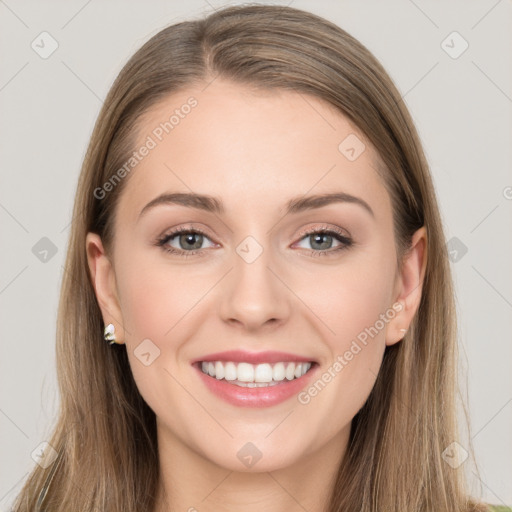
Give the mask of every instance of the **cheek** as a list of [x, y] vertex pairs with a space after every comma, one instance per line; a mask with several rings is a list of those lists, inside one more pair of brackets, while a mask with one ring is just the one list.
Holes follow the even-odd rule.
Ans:
[[179, 265], [172, 265], [165, 261], [163, 257], [155, 258], [142, 254], [138, 259], [136, 253], [128, 260], [119, 262], [119, 291], [124, 323], [127, 330], [127, 342], [133, 345], [145, 338], [149, 338], [161, 348], [164, 340], [172, 339], [180, 327], [181, 322], [205, 294], [214, 281], [215, 276], [208, 276], [206, 272], [196, 272]]
[[[329, 345], [333, 353], [339, 354], [348, 349], [351, 341], [358, 338], [363, 341], [369, 330], [372, 334], [370, 339], [383, 340], [388, 322], [395, 313], [392, 309], [394, 271], [392, 254], [386, 255], [383, 249], [379, 248], [362, 255], [354, 253], [339, 265], [328, 268], [319, 268], [307, 277], [301, 277], [298, 273], [294, 285], [297, 293], [324, 324], [326, 328], [321, 331], [328, 333]], [[387, 313], [386, 319], [382, 321], [382, 315]]]
[[215, 276], [202, 276], [185, 269], [185, 266], [171, 265], [160, 256], [160, 261], [155, 261], [146, 254], [134, 252], [127, 258], [117, 264], [118, 287], [126, 335], [126, 347], [133, 377], [141, 394], [150, 407], [160, 416], [166, 417], [169, 410], [182, 411], [170, 421], [176, 426], [181, 425], [182, 436], [186, 436], [187, 410], [190, 406], [190, 398], [180, 384], [188, 377], [186, 369], [179, 364], [183, 357], [181, 349], [193, 336], [198, 324], [194, 315], [199, 310], [202, 303], [201, 298], [215, 282]]
[[355, 258], [335, 271], [317, 273], [315, 280], [318, 286], [313, 288], [303, 280], [299, 294], [320, 319], [317, 324], [325, 334], [324, 339], [328, 352], [316, 379], [297, 399], [311, 413], [315, 411], [329, 411], [329, 422], [322, 427], [326, 435], [334, 435], [341, 425], [348, 424], [364, 404], [372, 389], [380, 367], [385, 348], [385, 336], [389, 323], [399, 314], [392, 308], [394, 271], [392, 253], [384, 258], [382, 250], [375, 252], [373, 257]]
[[226, 272], [205, 267], [184, 265], [169, 262], [163, 254], [146, 250], [133, 250], [129, 257], [119, 259], [116, 263], [116, 273], [124, 325], [126, 347], [133, 375], [141, 394], [150, 406], [156, 411], [164, 404], [185, 405], [189, 398], [178, 383], [190, 379], [188, 361], [192, 355], [189, 347], [197, 336], [200, 327], [215, 309], [208, 292], [218, 280], [218, 275]]

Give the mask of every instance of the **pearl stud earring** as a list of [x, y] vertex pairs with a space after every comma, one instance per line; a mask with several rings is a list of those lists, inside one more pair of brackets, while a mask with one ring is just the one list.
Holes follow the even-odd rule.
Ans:
[[109, 344], [110, 345], [114, 344], [116, 340], [115, 333], [115, 329], [114, 325], [111, 323], [105, 327], [104, 332], [104, 338]]

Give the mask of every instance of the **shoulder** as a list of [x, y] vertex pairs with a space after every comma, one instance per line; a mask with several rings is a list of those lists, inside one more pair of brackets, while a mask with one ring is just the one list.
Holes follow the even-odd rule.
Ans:
[[489, 505], [489, 508], [490, 512], [512, 512], [512, 508], [507, 506], [493, 505]]

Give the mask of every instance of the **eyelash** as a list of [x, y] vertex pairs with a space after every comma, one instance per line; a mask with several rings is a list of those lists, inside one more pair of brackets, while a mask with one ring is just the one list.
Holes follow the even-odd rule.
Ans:
[[[310, 255], [324, 255], [329, 256], [349, 248], [355, 244], [352, 239], [344, 235], [342, 231], [335, 228], [322, 227], [308, 230], [301, 234], [299, 241], [313, 234], [318, 234], [334, 236], [342, 244], [334, 249], [320, 250], [321, 251], [310, 250]], [[166, 245], [167, 243], [178, 235], [185, 234], [200, 234], [208, 238], [208, 235], [202, 230], [195, 228], [180, 227], [165, 235], [157, 240], [156, 245], [160, 247], [168, 253], [182, 257], [190, 257], [198, 254], [205, 255], [204, 249], [200, 249], [189, 251], [178, 250]]]

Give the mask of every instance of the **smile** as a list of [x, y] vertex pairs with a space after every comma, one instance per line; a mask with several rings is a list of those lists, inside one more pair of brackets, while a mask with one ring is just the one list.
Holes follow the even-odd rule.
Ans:
[[205, 374], [218, 380], [224, 380], [234, 385], [252, 388], [274, 386], [285, 380], [290, 381], [300, 378], [308, 372], [312, 366], [312, 362], [285, 362], [254, 364], [244, 362], [202, 361], [200, 364], [201, 371]]

